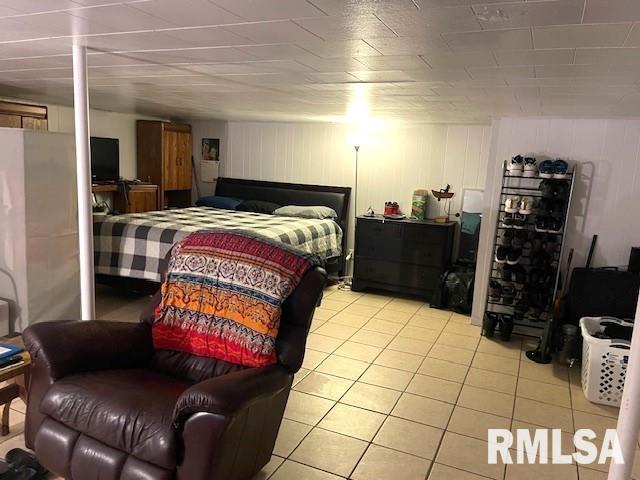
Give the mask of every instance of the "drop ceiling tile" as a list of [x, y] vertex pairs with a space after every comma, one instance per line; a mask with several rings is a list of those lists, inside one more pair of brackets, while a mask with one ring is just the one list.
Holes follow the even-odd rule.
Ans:
[[272, 43], [296, 43], [308, 41], [315, 41], [320, 38], [311, 33], [295, 23], [287, 20], [288, 21], [276, 21], [248, 23], [228, 26], [224, 29], [236, 34], [254, 41], [253, 42], [265, 44]]
[[354, 58], [350, 57], [328, 58], [321, 58], [313, 56], [307, 56], [307, 57], [297, 59], [298, 62], [311, 68], [319, 72], [344, 72], [352, 70], [367, 70], [368, 68], [363, 64]]
[[632, 47], [636, 47], [640, 46], [640, 24], [635, 23], [637, 24], [634, 24], [624, 45], [625, 46]]
[[137, 9], [126, 5], [108, 5], [75, 9], [70, 12], [75, 16], [85, 19], [92, 23], [98, 24], [106, 28], [98, 33], [105, 33], [148, 30], [167, 28], [173, 26], [170, 22]]
[[547, 77], [597, 77], [608, 76], [607, 69], [602, 68], [600, 65], [543, 65], [535, 67], [536, 77], [540, 78]]
[[422, 35], [414, 37], [401, 37], [396, 38], [392, 37], [384, 38], [365, 38], [364, 40], [370, 45], [384, 55], [427, 55], [431, 52], [439, 52], [451, 50], [440, 34], [432, 34], [428, 35]]
[[212, 27], [179, 28], [177, 29], [161, 30], [163, 34], [180, 40], [192, 46], [202, 47], [223, 46], [247, 45], [256, 43], [221, 27]]
[[573, 63], [574, 53], [577, 51], [573, 49], [550, 49], [548, 50], [534, 50], [512, 51], [498, 51], [494, 52], [498, 64], [502, 66], [523, 65], [539, 65], [562, 64], [569, 64]]
[[427, 68], [427, 65], [423, 59], [419, 56], [401, 56], [387, 56], [365, 57], [356, 58], [357, 60], [371, 70], [406, 70]]
[[267, 60], [274, 60], [295, 59], [309, 56], [309, 52], [296, 45], [288, 44], [276, 44], [272, 45], [261, 45], [237, 47], [236, 50], [258, 59]]
[[404, 12], [379, 15], [379, 18], [390, 28], [401, 37], [406, 36], [414, 36], [423, 34], [426, 30], [430, 30], [434, 32], [455, 31], [471, 31], [480, 29], [480, 24], [476, 18], [472, 9], [466, 6], [459, 7], [435, 8], [428, 8], [415, 12], [408, 11]]
[[554, 1], [528, 2], [524, 3], [478, 5], [474, 5], [473, 8], [483, 29], [488, 30], [506, 28], [513, 28], [546, 25], [565, 25], [581, 23], [582, 14], [585, 0], [556, 0]]
[[399, 71], [354, 71], [350, 73], [360, 80], [367, 82], [388, 82], [411, 81], [412, 77], [407, 72]]
[[424, 60], [432, 67], [458, 67], [456, 68], [471, 66], [496, 66], [496, 61], [492, 52], [487, 50], [485, 51], [464, 52], [452, 53], [432, 53], [423, 55]]
[[24, 14], [47, 12], [72, 8], [79, 5], [70, 0], [1, 0], [1, 5], [8, 7]]
[[72, 38], [53, 38], [51, 39], [45, 39], [11, 43], [0, 43], [0, 58], [24, 57], [33, 56], [41, 56], [63, 54], [71, 53], [72, 49]]
[[138, 33], [129, 33], [85, 36], [87, 45], [92, 48], [109, 51], [129, 51], [150, 50], [167, 49], [186, 48], [194, 46], [190, 43], [161, 32], [140, 32]]
[[359, 80], [352, 75], [348, 73], [344, 72], [319, 72], [317, 73], [312, 73], [305, 76], [312, 82], [325, 83], [344, 82], [355, 82]]
[[60, 55], [58, 56], [53, 56], [37, 57], [10, 59], [0, 60], [0, 71], [6, 71], [28, 69], [37, 69], [55, 67], [71, 67], [71, 55]]
[[573, 48], [622, 46], [631, 28], [632, 23], [620, 23], [618, 24], [578, 25], [560, 26], [540, 27], [533, 27], [533, 34], [534, 44], [536, 49], [552, 48]]
[[318, 16], [324, 16], [325, 14], [310, 3], [296, 0], [213, 0], [211, 1], [217, 5], [248, 21], [278, 20]]
[[51, 36], [51, 32], [46, 29], [39, 28], [11, 18], [7, 18], [3, 19], [0, 19], [0, 42], [7, 41], [16, 41], [32, 39], [44, 38]]
[[531, 40], [531, 34], [529, 29], [507, 29], [505, 30], [482, 31], [470, 32], [448, 33], [442, 33], [443, 38], [451, 48], [456, 51], [461, 50], [481, 50], [485, 49], [500, 50], [523, 50], [533, 48]]
[[324, 12], [329, 15], [344, 15], [348, 14], [355, 15], [392, 13], [400, 11], [417, 11], [415, 4], [410, 0], [307, 0], [311, 3]]
[[161, 18], [178, 27], [211, 26], [242, 22], [244, 19], [206, 0], [153, 0], [155, 1], [131, 4], [132, 7]]
[[534, 77], [534, 70], [533, 66], [502, 66], [498, 67], [472, 67], [466, 68], [473, 79], [477, 79], [496, 78], [500, 79], [517, 77], [526, 78]]
[[114, 54], [98, 52], [90, 52], [87, 58], [89, 66], [127, 65], [148, 63], [151, 61], [145, 53], [122, 53]]
[[609, 23], [633, 21], [640, 21], [640, 2], [633, 0], [586, 0], [583, 23]]
[[20, 14], [21, 12], [19, 11], [3, 5], [0, 5], [0, 18], [8, 16], [12, 16]]
[[315, 40], [298, 43], [299, 46], [312, 53], [321, 57], [327, 58], [340, 57], [351, 57], [370, 56], [381, 55], [378, 51], [364, 41], [359, 39], [353, 40], [333, 41], [329, 41], [318, 39]]
[[640, 48], [598, 48], [594, 49], [576, 49], [575, 64], [617, 65], [640, 65]]
[[389, 28], [374, 15], [363, 15], [357, 17], [351, 16], [319, 17], [296, 20], [296, 23], [316, 35], [326, 40], [345, 40], [369, 38], [390, 37], [397, 36]]
[[466, 70], [462, 68], [439, 68], [428, 68], [416, 70], [408, 70], [404, 72], [413, 80], [418, 81], [442, 81], [463, 80], [467, 80], [471, 78]]

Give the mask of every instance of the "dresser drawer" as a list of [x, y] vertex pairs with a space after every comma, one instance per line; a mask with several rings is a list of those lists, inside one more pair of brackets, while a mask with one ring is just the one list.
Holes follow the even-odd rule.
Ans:
[[403, 225], [398, 223], [362, 220], [359, 220], [357, 226], [356, 251], [358, 255], [374, 258], [385, 259], [399, 262], [402, 258], [403, 240]]
[[430, 290], [434, 289], [439, 281], [442, 270], [438, 268], [429, 267], [369, 258], [356, 257], [354, 268], [354, 276], [359, 280], [409, 287], [424, 290]]
[[446, 251], [449, 245], [445, 244], [426, 244], [419, 247], [413, 248], [408, 248], [405, 246], [402, 250], [400, 260], [403, 262], [423, 266], [441, 268], [445, 267], [450, 261], [450, 255]]

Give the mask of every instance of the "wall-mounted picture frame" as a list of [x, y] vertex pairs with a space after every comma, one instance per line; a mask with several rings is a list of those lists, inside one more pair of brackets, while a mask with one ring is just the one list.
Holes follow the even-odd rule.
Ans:
[[202, 156], [202, 160], [215, 161], [219, 161], [219, 152], [220, 140], [216, 138], [202, 138], [202, 150], [201, 148]]

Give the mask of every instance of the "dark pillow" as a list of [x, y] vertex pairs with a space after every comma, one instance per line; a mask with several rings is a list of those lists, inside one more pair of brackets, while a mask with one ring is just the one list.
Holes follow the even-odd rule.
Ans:
[[236, 210], [241, 211], [257, 213], [269, 214], [273, 214], [276, 209], [280, 208], [280, 205], [271, 202], [255, 200], [245, 200], [237, 206]]
[[333, 209], [323, 206], [300, 206], [290, 205], [288, 206], [284, 206], [274, 211], [274, 215], [290, 217], [296, 217], [312, 219], [337, 219], [337, 214]]
[[207, 196], [199, 198], [196, 202], [196, 206], [202, 206], [222, 209], [235, 210], [242, 202], [242, 200], [237, 198], [221, 196]]

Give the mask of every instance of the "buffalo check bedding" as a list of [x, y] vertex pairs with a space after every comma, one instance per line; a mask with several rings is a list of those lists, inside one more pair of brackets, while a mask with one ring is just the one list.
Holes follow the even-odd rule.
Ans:
[[261, 234], [309, 253], [315, 254], [324, 260], [341, 255], [342, 229], [331, 219], [306, 219], [218, 209], [206, 207], [193, 207], [180, 209], [121, 215], [109, 216], [94, 222], [94, 260], [96, 273], [135, 278], [161, 282], [160, 264], [172, 246], [192, 232], [213, 229], [245, 230]]

